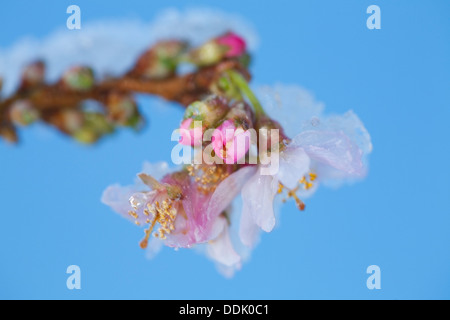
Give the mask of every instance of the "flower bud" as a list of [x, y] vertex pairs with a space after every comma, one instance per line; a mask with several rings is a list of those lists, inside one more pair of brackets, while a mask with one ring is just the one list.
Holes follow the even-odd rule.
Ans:
[[173, 40], [171, 41], [162, 41], [156, 44], [142, 55], [141, 55], [132, 71], [130, 73], [131, 76], [138, 77], [143, 77], [153, 79], [159, 79], [168, 77], [174, 74], [175, 72], [181, 56], [188, 44], [182, 41]]
[[213, 40], [211, 40], [198, 48], [192, 52], [190, 58], [193, 63], [202, 66], [206, 66], [215, 64], [219, 62], [224, 58], [225, 54], [225, 50], [220, 44]]
[[226, 120], [215, 130], [212, 136], [212, 142], [214, 151], [221, 159], [225, 160], [227, 164], [232, 164], [236, 163], [246, 155], [250, 147], [250, 143], [251, 135], [250, 131], [245, 130], [241, 127], [236, 127], [232, 120]]
[[19, 125], [26, 126], [31, 124], [39, 119], [39, 114], [38, 110], [34, 109], [30, 101], [26, 100], [18, 100], [12, 104], [9, 111], [10, 119], [15, 123]]
[[138, 111], [136, 103], [132, 96], [116, 92], [113, 92], [108, 95], [106, 105], [108, 113], [108, 119], [112, 122], [118, 125], [125, 126], [129, 126], [134, 128], [138, 128], [142, 121]]
[[71, 68], [64, 73], [62, 78], [62, 82], [66, 88], [73, 90], [78, 90], [82, 91], [91, 89], [95, 83], [93, 70], [91, 68], [87, 67], [80, 66], [76, 66]]
[[56, 113], [46, 116], [45, 120], [57, 128], [61, 131], [67, 134], [72, 135], [83, 127], [84, 123], [84, 117], [83, 113], [79, 110], [73, 109], [64, 109]]
[[29, 88], [38, 86], [43, 84], [44, 83], [45, 73], [45, 65], [43, 61], [37, 61], [30, 64], [25, 67], [22, 73], [21, 79], [21, 83], [20, 88], [23, 89], [27, 89]]
[[99, 136], [97, 132], [92, 128], [88, 127], [84, 127], [76, 131], [73, 135], [74, 139], [83, 144], [92, 144], [96, 142], [99, 138]]
[[204, 44], [191, 52], [190, 57], [191, 61], [195, 64], [202, 66], [206, 66], [215, 64], [219, 62], [225, 58], [229, 58], [238, 57], [244, 54], [246, 50], [246, 43], [241, 37], [231, 32], [225, 34], [209, 41]]
[[227, 57], [238, 57], [242, 55], [246, 52], [246, 44], [244, 40], [239, 36], [233, 32], [229, 32], [224, 35], [217, 38], [216, 41], [221, 45], [226, 47], [227, 49], [225, 53], [226, 58]]
[[253, 128], [253, 114], [250, 106], [244, 102], [235, 102], [225, 117], [225, 119], [220, 126], [216, 128], [212, 136], [213, 149], [217, 155], [229, 164], [236, 163], [246, 155], [250, 147], [251, 139], [251, 133], [249, 129]]
[[64, 110], [62, 113], [63, 123], [64, 127], [69, 133], [73, 133], [77, 131], [82, 127], [84, 123], [84, 119], [83, 114], [81, 111], [68, 109], [70, 110]]
[[103, 114], [99, 113], [88, 112], [84, 114], [85, 119], [85, 123], [84, 127], [88, 127], [93, 129], [100, 136], [111, 133], [114, 131], [114, 127], [112, 123], [109, 122]]
[[247, 103], [243, 102], [236, 102], [231, 108], [225, 117], [227, 119], [232, 121], [236, 127], [241, 127], [246, 130], [253, 128], [254, 116], [251, 107]]
[[260, 135], [264, 135], [264, 139], [267, 141], [267, 145], [273, 147], [274, 147], [272, 139], [271, 130], [278, 130], [278, 138], [277, 140], [280, 144], [280, 146], [286, 145], [290, 139], [285, 135], [284, 130], [280, 124], [276, 121], [272, 119], [265, 115], [258, 119], [257, 124], [256, 122], [256, 127]]
[[183, 145], [198, 146], [202, 146], [203, 134], [203, 128], [200, 124], [200, 122], [195, 121], [191, 118], [183, 120], [180, 126], [180, 138], [179, 143]]
[[218, 121], [222, 119], [229, 110], [229, 108], [227, 105], [227, 101], [221, 97], [213, 95], [202, 101], [197, 101], [188, 106], [185, 112], [184, 117], [185, 120], [190, 118], [196, 121], [202, 121], [202, 126], [206, 128], [213, 127]]

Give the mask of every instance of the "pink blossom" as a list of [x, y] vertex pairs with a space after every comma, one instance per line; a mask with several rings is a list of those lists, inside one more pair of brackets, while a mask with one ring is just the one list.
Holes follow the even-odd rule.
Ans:
[[[228, 267], [234, 267], [240, 264], [241, 259], [233, 247], [228, 230], [228, 221], [223, 214], [228, 208], [233, 200], [240, 192], [244, 184], [255, 172], [255, 167], [248, 166], [230, 174], [225, 178], [213, 189], [209, 188], [202, 189], [198, 181], [184, 171], [167, 174], [159, 181], [144, 173], [139, 175], [142, 180], [133, 186], [123, 187], [116, 185], [109, 187], [103, 194], [102, 201], [123, 216], [142, 226], [159, 224], [160, 228], [156, 233], [157, 239], [167, 246], [177, 248], [183, 247], [188, 248], [198, 244], [207, 244], [207, 254], [221, 265]], [[159, 246], [154, 240], [148, 242], [152, 226], [142, 246], [146, 248], [148, 243], [155, 252]], [[160, 218], [153, 224], [154, 213]], [[167, 165], [161, 167], [159, 171], [167, 171]], [[145, 191], [149, 187], [153, 190]]]
[[185, 145], [198, 146], [202, 145], [202, 140], [203, 130], [201, 126], [192, 126], [193, 122], [193, 118], [190, 118], [183, 120], [180, 127], [180, 134], [181, 136], [179, 142], [180, 144]]
[[232, 120], [226, 120], [215, 130], [212, 136], [212, 142], [213, 148], [216, 154], [228, 164], [236, 163], [245, 156], [249, 149], [250, 145], [250, 141], [251, 135], [249, 130], [245, 130], [242, 128], [236, 128]]
[[228, 50], [226, 54], [226, 57], [235, 57], [240, 56], [245, 53], [246, 49], [246, 43], [241, 37], [236, 34], [232, 32], [229, 32], [224, 35], [218, 38], [217, 41], [220, 44], [228, 47]]

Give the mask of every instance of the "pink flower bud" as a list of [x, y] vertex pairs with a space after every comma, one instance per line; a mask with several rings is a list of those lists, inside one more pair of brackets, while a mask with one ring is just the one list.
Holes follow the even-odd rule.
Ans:
[[231, 120], [226, 120], [215, 130], [212, 136], [212, 140], [213, 148], [216, 154], [228, 164], [232, 164], [236, 163], [246, 155], [249, 149], [250, 145], [250, 141], [251, 135], [249, 130], [245, 130], [241, 127], [237, 128]]
[[181, 135], [179, 143], [185, 145], [197, 146], [201, 146], [202, 144], [203, 128], [200, 126], [195, 126], [196, 122], [194, 122], [192, 118], [188, 118], [181, 123], [180, 130], [180, 135]]
[[217, 42], [222, 45], [228, 47], [228, 49], [225, 55], [227, 57], [235, 57], [240, 56], [244, 54], [246, 50], [246, 44], [244, 40], [239, 36], [232, 32], [229, 32], [224, 35], [218, 38], [217, 37]]

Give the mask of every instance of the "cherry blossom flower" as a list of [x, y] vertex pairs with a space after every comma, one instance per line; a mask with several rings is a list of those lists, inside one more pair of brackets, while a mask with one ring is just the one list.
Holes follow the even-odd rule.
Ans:
[[[243, 205], [240, 229], [240, 236], [243, 243], [249, 246], [253, 246], [258, 237], [259, 228], [267, 232], [271, 232], [276, 223], [274, 212], [273, 203], [275, 196], [286, 191], [287, 198], [294, 198], [299, 209], [303, 210], [305, 205], [298, 195], [309, 196], [317, 189], [318, 182], [331, 183], [365, 177], [367, 168], [365, 158], [372, 148], [369, 135], [358, 117], [351, 111], [341, 116], [325, 117], [321, 118], [314, 117], [308, 122], [298, 124], [298, 128], [304, 129], [291, 140], [285, 140], [279, 154], [278, 170], [270, 174], [262, 173], [264, 166], [260, 166], [257, 173], [245, 184], [242, 190]], [[282, 106], [284, 100], [290, 101], [292, 93], [299, 93], [294, 90], [284, 97], [278, 93], [276, 97]]]
[[[136, 185], [125, 187], [114, 185], [106, 189], [102, 197], [102, 201], [123, 216], [133, 221], [139, 226], [149, 226], [145, 231], [145, 237], [140, 246], [144, 248], [150, 245], [152, 249], [157, 248], [159, 244], [154, 240], [150, 241], [150, 235], [153, 234], [157, 240], [167, 246], [175, 248], [189, 248], [199, 244], [207, 244], [207, 254], [221, 265], [231, 267], [240, 263], [240, 257], [233, 249], [228, 232], [228, 222], [226, 214], [227, 209], [233, 200], [239, 193], [244, 183], [254, 172], [255, 167], [243, 167], [235, 172], [228, 166], [192, 166], [185, 170], [176, 172], [166, 173], [160, 181], [146, 173], [139, 174], [140, 181], [136, 181]], [[164, 163], [152, 167], [147, 172], [156, 169], [157, 173], [168, 172], [168, 165]], [[158, 225], [158, 230], [153, 232]]]

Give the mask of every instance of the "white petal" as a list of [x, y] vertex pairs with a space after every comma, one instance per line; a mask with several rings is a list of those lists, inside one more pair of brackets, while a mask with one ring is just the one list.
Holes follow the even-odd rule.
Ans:
[[164, 242], [160, 239], [152, 236], [148, 244], [146, 251], [146, 258], [149, 259], [153, 259], [161, 250], [163, 246]]
[[314, 117], [320, 117], [324, 108], [324, 104], [315, 100], [314, 96], [308, 91], [300, 86], [294, 85], [277, 84], [272, 86], [262, 86], [256, 90], [258, 96], [265, 110], [271, 117], [279, 122], [283, 127], [285, 132], [289, 137], [293, 137], [299, 132], [303, 124], [309, 121]]
[[372, 145], [371, 138], [367, 130], [357, 115], [353, 111], [349, 111], [342, 115], [334, 115], [309, 123], [308, 125], [303, 127], [303, 130], [338, 131], [343, 131], [347, 137], [355, 144], [361, 149], [364, 155], [371, 153], [373, 147]]
[[210, 199], [207, 211], [207, 215], [211, 218], [220, 214], [231, 204], [234, 198], [238, 195], [246, 181], [253, 175], [258, 168], [255, 166], [249, 166], [242, 168], [232, 174], [219, 184]]
[[208, 243], [207, 250], [209, 256], [213, 259], [219, 263], [224, 265], [228, 267], [234, 266], [240, 263], [241, 259], [234, 249], [229, 235], [228, 228], [228, 223], [226, 219], [222, 217], [219, 217], [216, 222], [216, 223], [222, 227], [222, 231], [216, 239], [212, 240]]
[[[297, 135], [293, 140], [293, 144], [302, 147], [307, 153], [312, 160], [316, 161], [322, 165], [328, 166], [336, 169], [348, 175], [357, 177], [365, 175], [365, 168], [362, 161], [362, 150], [354, 143], [350, 139], [343, 131], [317, 131], [309, 130]], [[318, 178], [322, 179], [325, 177], [320, 177]]]
[[273, 207], [273, 200], [278, 188], [278, 180], [272, 176], [262, 175], [258, 172], [245, 184], [242, 190], [243, 208], [240, 235], [244, 236], [243, 243], [248, 243], [250, 239], [246, 238], [245, 231], [248, 230], [252, 230], [249, 216], [251, 216], [254, 224], [258, 225], [262, 229], [267, 232], [271, 232], [275, 225], [275, 219]]
[[132, 210], [131, 206], [129, 202], [130, 197], [137, 191], [135, 188], [130, 186], [126, 187], [120, 186], [119, 184], [115, 184], [110, 186], [104, 191], [101, 199], [102, 203], [111, 207], [115, 211], [120, 214], [124, 216], [129, 217], [128, 212]]
[[306, 153], [302, 148], [296, 147], [288, 147], [280, 154], [280, 164], [278, 173], [277, 177], [283, 185], [290, 189], [293, 189], [297, 187], [299, 180], [309, 172], [310, 168], [310, 159]]
[[242, 213], [240, 222], [239, 235], [242, 243], [246, 246], [250, 247], [254, 247], [259, 238], [260, 229], [256, 223], [254, 219], [252, 213], [251, 208], [243, 199]]

